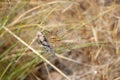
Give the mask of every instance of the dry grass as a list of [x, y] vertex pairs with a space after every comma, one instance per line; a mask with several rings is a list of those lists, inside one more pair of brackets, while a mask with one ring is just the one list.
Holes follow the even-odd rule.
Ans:
[[[0, 61], [0, 80], [67, 80], [119, 80], [120, 78], [120, 20], [120, 0], [42, 0], [2, 0], [0, 3]], [[37, 43], [36, 36], [37, 31], [43, 31], [48, 40], [53, 47], [56, 53], [55, 58], [48, 53], [42, 55], [43, 48]]]

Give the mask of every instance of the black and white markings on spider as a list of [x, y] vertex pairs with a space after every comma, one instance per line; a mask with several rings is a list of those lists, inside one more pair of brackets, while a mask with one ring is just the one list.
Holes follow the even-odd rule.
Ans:
[[38, 43], [41, 43], [43, 47], [44, 47], [46, 51], [50, 53], [54, 56], [55, 56], [55, 53], [53, 49], [46, 38], [42, 33], [43, 32], [38, 31], [37, 35], [38, 37]]

